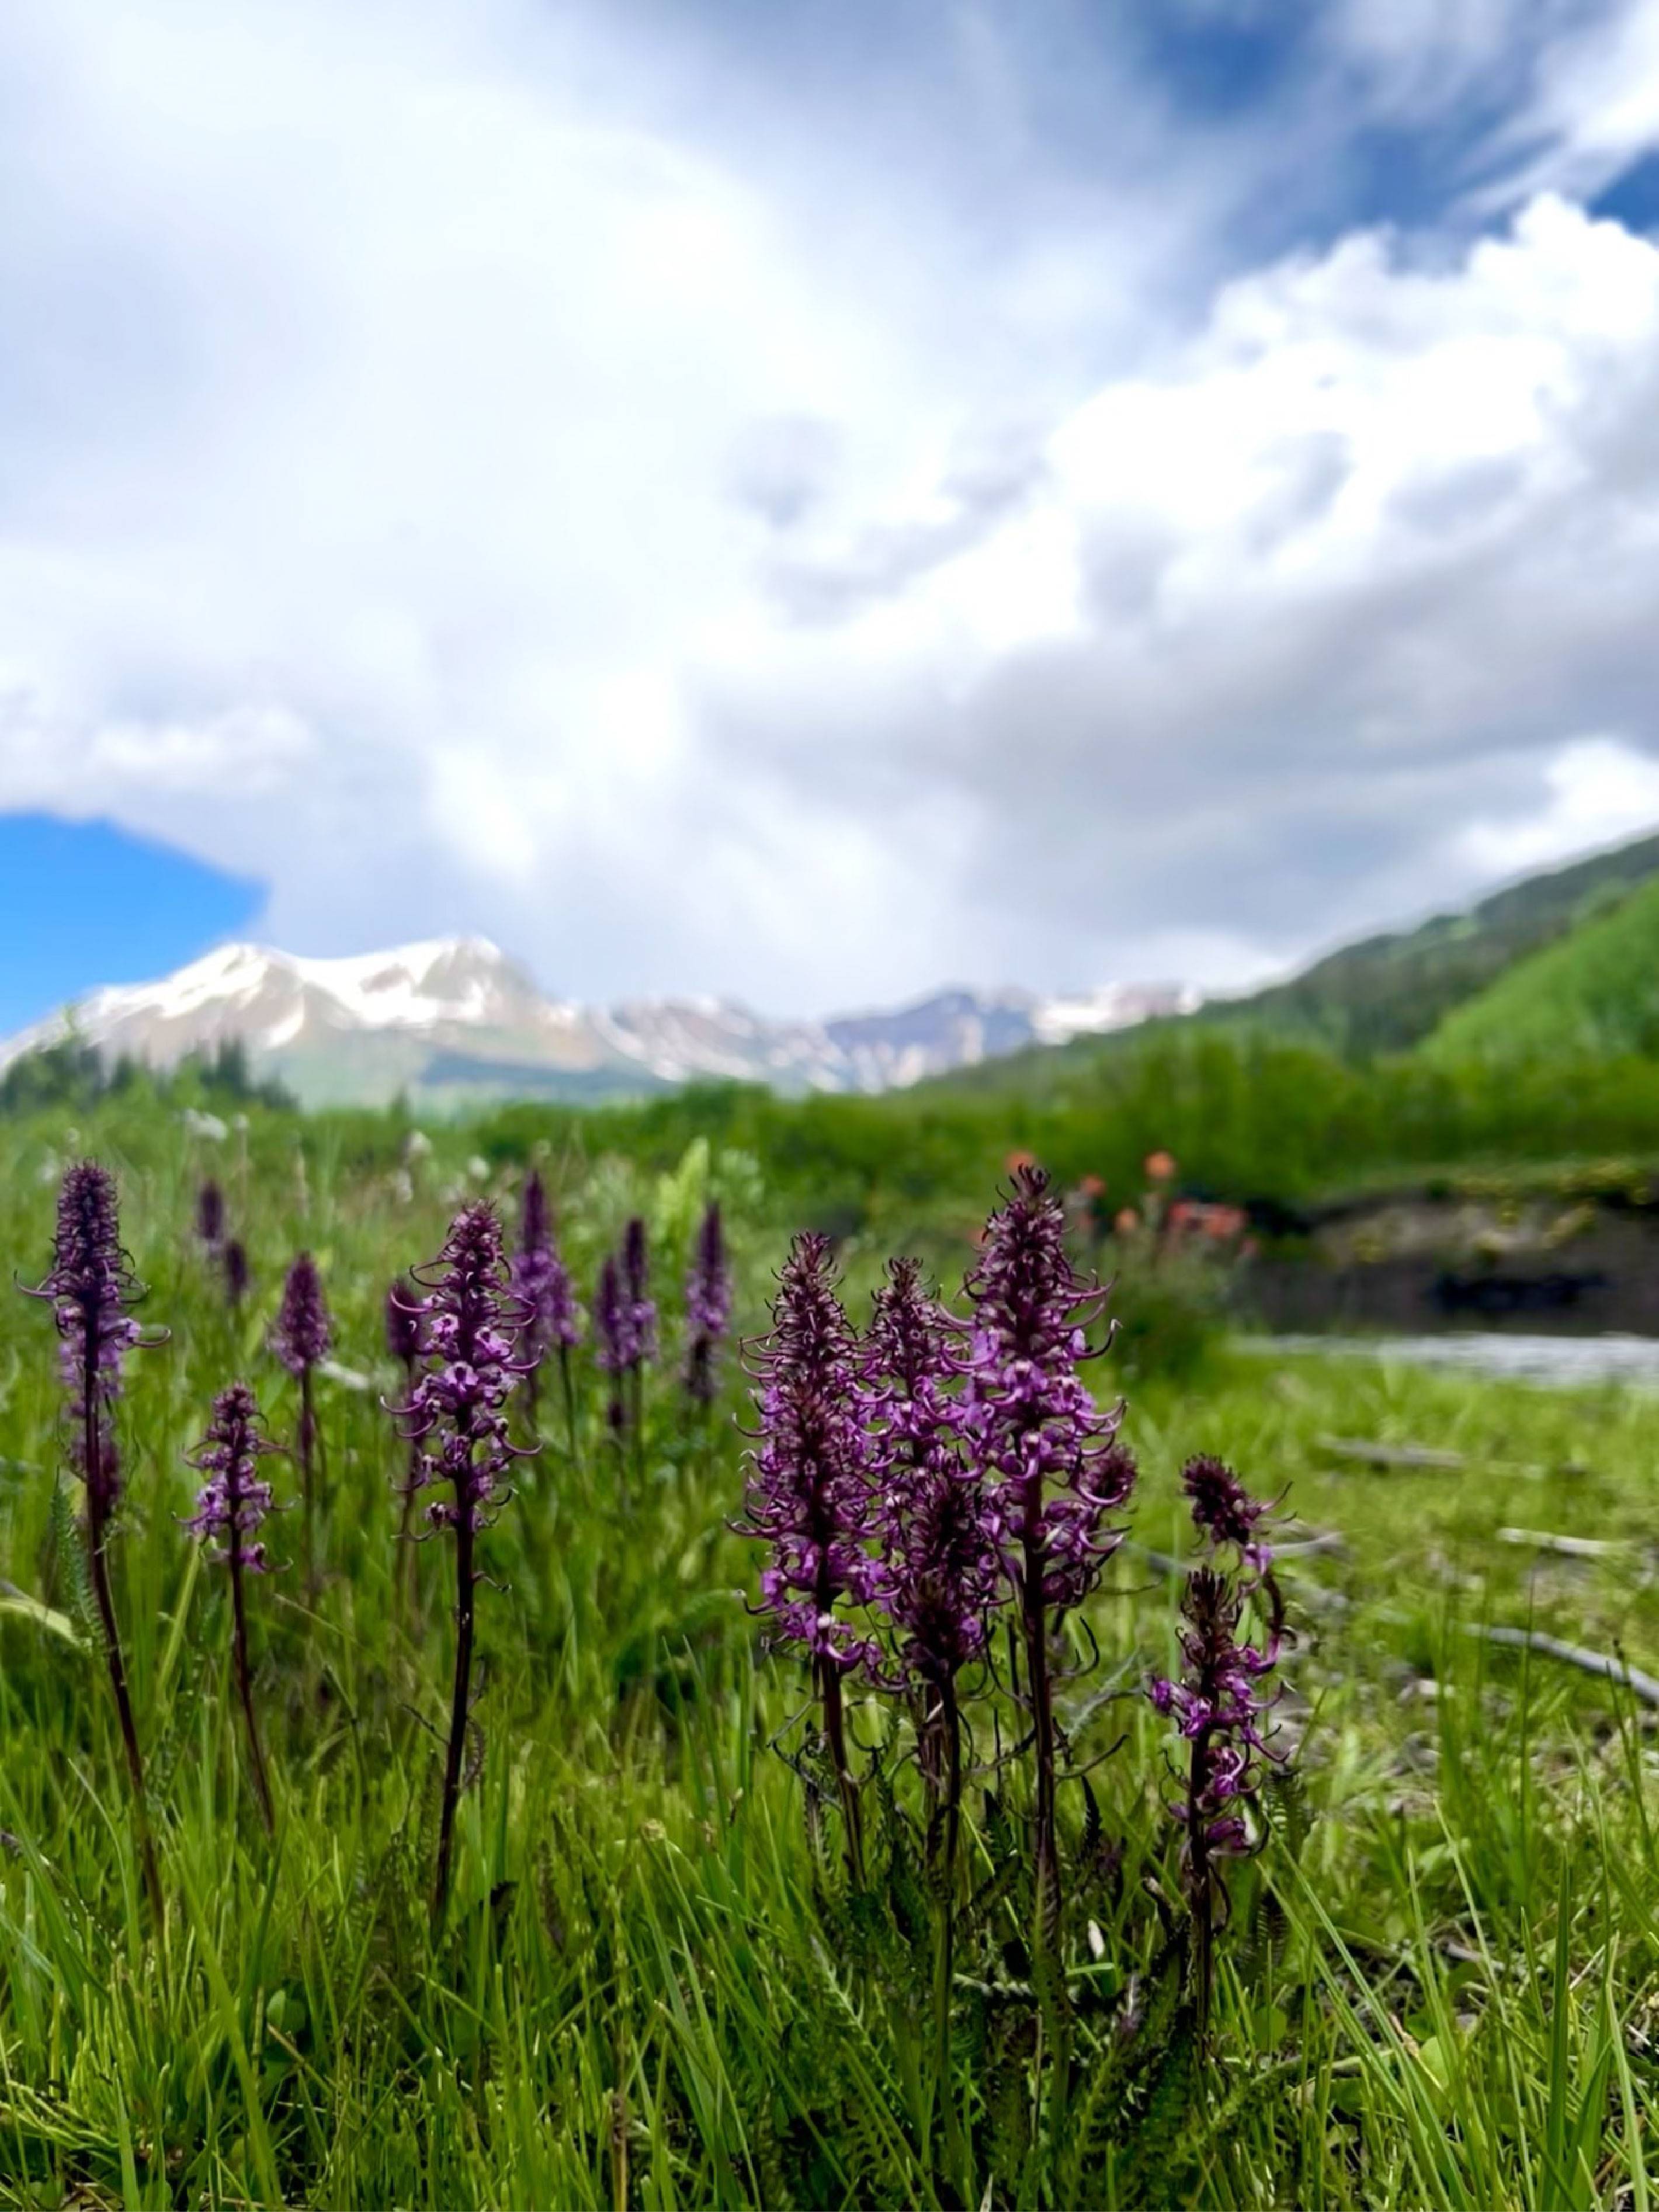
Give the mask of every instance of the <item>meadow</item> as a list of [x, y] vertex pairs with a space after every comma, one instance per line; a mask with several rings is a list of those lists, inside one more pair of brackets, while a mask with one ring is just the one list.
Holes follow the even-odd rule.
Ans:
[[[62, 1172], [86, 1152], [113, 1172], [152, 1346], [131, 1351], [115, 1410], [123, 1487], [107, 1553], [149, 1808], [160, 1903], [151, 1900], [93, 1598], [50, 1306], [9, 1294], [0, 1318], [0, 2202], [20, 2206], [1647, 2206], [1656, 2083], [1654, 1759], [1639, 1669], [1659, 1663], [1650, 1406], [1629, 1394], [1532, 1392], [1360, 1363], [1211, 1352], [1188, 1371], [1090, 1368], [1103, 1406], [1122, 1384], [1139, 1478], [1110, 1556], [1054, 1638], [1064, 1911], [1045, 1911], [1017, 1663], [980, 1688], [947, 1875], [934, 1848], [940, 1799], [918, 1699], [855, 1669], [842, 1683], [865, 1850], [857, 1869], [805, 1661], [757, 1606], [765, 1547], [740, 1533], [751, 1387], [727, 1340], [711, 1405], [685, 1391], [680, 1295], [708, 1200], [722, 1208], [740, 1335], [765, 1331], [795, 1195], [742, 1143], [695, 1133], [677, 1155], [439, 1132], [434, 1146], [394, 1121], [310, 1124], [255, 1103], [246, 1123], [103, 1103], [68, 1129], [61, 1110], [0, 1125], [0, 1255], [24, 1285], [47, 1274]], [[532, 1163], [553, 1193], [563, 1253], [584, 1307], [631, 1219], [646, 1226], [662, 1340], [620, 1432], [584, 1334], [568, 1419], [552, 1363], [541, 1377], [538, 1449], [478, 1537], [477, 1650], [447, 1895], [434, 1899], [452, 1699], [453, 1531], [399, 1545], [409, 1384], [386, 1349], [386, 1287], [439, 1251], [458, 1209], [488, 1200], [512, 1233]], [[1273, 1509], [1273, 1564], [1288, 1619], [1247, 1841], [1223, 1868], [1206, 1973], [1182, 1820], [1185, 1744], [1147, 1685], [1182, 1677], [1181, 1596], [1200, 1552], [1181, 1469], [1214, 1454]], [[300, 1391], [269, 1346], [289, 1261], [315, 1255], [334, 1337], [312, 1378], [318, 1435], [311, 1571], [295, 1457], [263, 1459], [278, 1506], [261, 1532], [278, 1570], [248, 1583], [250, 1666], [273, 1812], [263, 1820], [234, 1679], [227, 1574], [186, 1528], [204, 1477], [191, 1463], [219, 1391], [246, 1376], [279, 1444], [294, 1443]], [[861, 1328], [893, 1224], [859, 1220], [834, 1255]], [[240, 1310], [196, 1224], [209, 1175], [251, 1268]], [[951, 1294], [975, 1251], [953, 1221], [927, 1252]], [[1612, 1662], [1597, 1675], [1492, 1629], [1550, 1635]], [[522, 1377], [507, 1399], [514, 1442], [531, 1436]]]

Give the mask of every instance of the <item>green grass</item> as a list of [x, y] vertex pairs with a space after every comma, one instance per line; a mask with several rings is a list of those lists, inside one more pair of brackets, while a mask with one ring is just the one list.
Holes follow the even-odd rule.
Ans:
[[1510, 1059], [1545, 1054], [1611, 1057], [1631, 1053], [1651, 1054], [1659, 1037], [1659, 884], [1650, 881], [1614, 908], [1511, 967], [1485, 992], [1449, 1012], [1426, 1047], [1430, 1055], [1449, 1063], [1486, 1055]]
[[[252, 1230], [259, 1294], [237, 1343], [184, 1236], [195, 1170], [166, 1132], [137, 1134], [123, 1165], [130, 1240], [170, 1342], [132, 1362], [118, 1597], [160, 1831], [166, 1924], [148, 1922], [104, 1679], [84, 1620], [58, 1470], [57, 1389], [47, 1316], [16, 1297], [0, 1315], [0, 2202], [15, 2205], [601, 2206], [946, 2203], [913, 2007], [866, 1954], [808, 1832], [787, 1725], [805, 1700], [799, 1668], [764, 1656], [745, 1603], [755, 1562], [726, 1524], [739, 1497], [736, 1395], [707, 1433], [685, 1425], [664, 1378], [643, 1481], [624, 1475], [590, 1418], [576, 1457], [550, 1445], [488, 1541], [477, 1778], [463, 1804], [454, 1903], [441, 1930], [428, 1909], [453, 1565], [441, 1542], [421, 1547], [416, 1608], [399, 1617], [392, 1538], [399, 1447], [380, 1408], [380, 1295], [392, 1268], [436, 1249], [455, 1160], [428, 1163], [405, 1199], [386, 1163], [310, 1161], [304, 1210], [285, 1135], [258, 1133], [246, 1190], [228, 1176], [234, 1223]], [[974, 2138], [974, 2203], [1645, 2208], [1656, 2085], [1654, 1753], [1624, 1693], [1473, 1632], [1503, 1620], [1659, 1663], [1652, 1518], [1655, 1412], [1628, 1395], [1529, 1393], [1364, 1364], [1233, 1360], [1187, 1385], [1139, 1385], [1127, 1427], [1146, 1469], [1133, 1534], [1090, 1615], [1101, 1667], [1066, 1692], [1078, 1763], [1107, 1753], [1093, 1775], [1117, 1900], [1079, 1964], [1121, 2018], [1152, 1999], [1146, 1931], [1180, 1895], [1162, 1725], [1130, 1689], [1175, 1654], [1172, 1581], [1146, 1555], [1182, 1549], [1179, 1462], [1211, 1448], [1344, 1547], [1286, 1564], [1297, 1642], [1280, 1711], [1314, 1820], [1298, 1853], [1283, 1828], [1237, 1876], [1210, 2066], [1159, 2076], [1167, 2126], [1126, 2132], [1112, 2111], [1076, 2110], [1068, 2136], [992, 2186], [987, 2087], [1018, 2059], [978, 2045], [963, 1993], [953, 2083]], [[325, 1384], [327, 1578], [313, 1610], [293, 1568], [255, 1589], [255, 1640], [280, 1820], [268, 1844], [246, 1786], [225, 1661], [224, 1591], [179, 1528], [192, 1486], [183, 1461], [217, 1384], [246, 1368], [283, 1432], [293, 1407], [261, 1344], [283, 1256], [303, 1237], [319, 1250], [341, 1325], [340, 1360], [371, 1385]], [[674, 1181], [588, 1170], [568, 1223], [581, 1274], [632, 1203], [651, 1207], [672, 1297], [703, 1163]], [[44, 1266], [51, 1197], [35, 1156], [14, 1147], [0, 1182], [4, 1258], [29, 1279]], [[1382, 1474], [1329, 1464], [1316, 1440], [1331, 1431], [1461, 1449], [1465, 1473]], [[1607, 1559], [1540, 1558], [1497, 1540], [1504, 1524], [1620, 1540]], [[745, 1326], [754, 1327], [776, 1244], [751, 1225], [743, 1254]], [[857, 1711], [860, 1739], [893, 1753], [902, 1723], [873, 1692]], [[995, 1843], [976, 1792], [970, 1849], [982, 1869]], [[272, 1548], [298, 1556], [294, 1516]]]

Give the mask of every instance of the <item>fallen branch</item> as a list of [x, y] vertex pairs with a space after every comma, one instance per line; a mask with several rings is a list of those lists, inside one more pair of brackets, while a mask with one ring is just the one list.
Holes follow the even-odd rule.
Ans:
[[1464, 1623], [1465, 1632], [1492, 1643], [1547, 1656], [1595, 1676], [1620, 1684], [1646, 1705], [1659, 1710], [1659, 1678], [1632, 1668], [1621, 1657], [1605, 1655], [1539, 1632], [1501, 1626]]
[[1616, 1555], [1629, 1549], [1625, 1540], [1601, 1540], [1534, 1531], [1516, 1527], [1503, 1527], [1497, 1531], [1497, 1540], [1502, 1543], [1547, 1552], [1565, 1557], [1594, 1559]]
[[1328, 1456], [1380, 1468], [1396, 1468], [1425, 1471], [1461, 1471], [1469, 1464], [1464, 1454], [1412, 1444], [1395, 1446], [1373, 1441], [1319, 1435], [1314, 1441], [1316, 1449]]

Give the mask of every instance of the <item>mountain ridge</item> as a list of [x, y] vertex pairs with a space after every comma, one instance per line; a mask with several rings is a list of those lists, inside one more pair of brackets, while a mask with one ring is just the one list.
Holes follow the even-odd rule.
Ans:
[[1108, 986], [1089, 994], [1046, 998], [1024, 991], [945, 990], [896, 1008], [865, 1010], [817, 1021], [769, 1019], [732, 1000], [703, 996], [593, 1006], [544, 994], [527, 971], [487, 938], [428, 939], [368, 954], [315, 957], [243, 942], [224, 945], [153, 982], [103, 987], [0, 1044], [0, 1070], [23, 1054], [76, 1035], [103, 1054], [168, 1067], [189, 1054], [240, 1043], [256, 1077], [276, 1077], [306, 1104], [383, 1103], [401, 1093], [433, 1106], [508, 1096], [597, 1099], [646, 1094], [697, 1079], [762, 1081], [781, 1091], [884, 1091], [1038, 1040], [1122, 1024], [1194, 1003], [1194, 994], [1175, 986]]

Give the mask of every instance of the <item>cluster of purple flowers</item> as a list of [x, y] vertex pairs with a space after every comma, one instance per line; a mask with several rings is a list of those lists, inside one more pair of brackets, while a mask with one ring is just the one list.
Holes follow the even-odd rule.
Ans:
[[896, 1633], [900, 1663], [928, 1685], [945, 1684], [980, 1656], [987, 1644], [990, 1615], [1002, 1597], [1001, 1519], [995, 1498], [986, 1492], [972, 1449], [971, 1403], [955, 1386], [961, 1327], [924, 1288], [920, 1262], [903, 1257], [889, 1263], [888, 1280], [874, 1295], [871, 1324], [859, 1352], [860, 1399], [880, 1559], [876, 1599]]
[[[1265, 1761], [1276, 1757], [1262, 1730], [1273, 1701], [1263, 1685], [1278, 1662], [1285, 1637], [1284, 1607], [1261, 1524], [1272, 1508], [1250, 1496], [1232, 1470], [1214, 1457], [1200, 1456], [1188, 1461], [1182, 1477], [1194, 1524], [1206, 1542], [1206, 1558], [1186, 1578], [1179, 1639], [1184, 1664], [1181, 1679], [1156, 1678], [1147, 1692], [1156, 1710], [1175, 1719], [1188, 1754], [1184, 1798], [1172, 1808], [1182, 1828], [1182, 1861], [1194, 1915], [1200, 2014], [1208, 2011], [1212, 1939], [1227, 1904], [1218, 1863], [1250, 1852], [1261, 1830], [1251, 1820]], [[1241, 1632], [1248, 1613], [1262, 1621], [1261, 1642], [1247, 1640]]]
[[332, 1343], [332, 1325], [316, 1262], [308, 1250], [298, 1254], [288, 1271], [280, 1310], [270, 1333], [270, 1348], [281, 1364], [298, 1380], [328, 1357]]
[[522, 1199], [519, 1247], [511, 1264], [511, 1289], [526, 1315], [523, 1341], [524, 1356], [538, 1364], [550, 1352], [573, 1348], [580, 1339], [580, 1316], [566, 1266], [559, 1250], [544, 1186], [539, 1174], [532, 1170], [526, 1182]]
[[718, 1353], [731, 1323], [732, 1292], [720, 1206], [713, 1201], [705, 1209], [685, 1282], [685, 1350], [684, 1380], [688, 1395], [699, 1405], [711, 1404], [716, 1393]]
[[827, 1237], [814, 1231], [798, 1235], [781, 1273], [771, 1332], [750, 1354], [760, 1417], [742, 1531], [769, 1544], [771, 1555], [761, 1575], [762, 1600], [783, 1636], [802, 1642], [821, 1667], [840, 1672], [878, 1660], [878, 1647], [836, 1612], [837, 1602], [866, 1603], [881, 1587], [881, 1565], [868, 1547], [874, 1496], [855, 1374], [856, 1337], [836, 1291]]
[[[1133, 1459], [1115, 1438], [1122, 1408], [1101, 1413], [1078, 1368], [1091, 1354], [1085, 1330], [1105, 1294], [1077, 1275], [1065, 1253], [1063, 1214], [1040, 1170], [1026, 1168], [988, 1228], [982, 1254], [966, 1285], [973, 1317], [960, 1321], [924, 1291], [918, 1262], [897, 1260], [875, 1297], [869, 1332], [859, 1340], [836, 1295], [825, 1237], [800, 1236], [781, 1276], [771, 1333], [751, 1359], [760, 1419], [744, 1525], [773, 1545], [762, 1592], [781, 1631], [814, 1648], [865, 1651], [846, 1622], [824, 1623], [798, 1594], [877, 1602], [902, 1631], [906, 1662], [926, 1674], [957, 1671], [985, 1647], [993, 1610], [1024, 1590], [1051, 1613], [1074, 1607], [1090, 1591], [1121, 1537], [1109, 1518], [1127, 1503], [1136, 1477]], [[841, 1563], [822, 1589], [814, 1581], [821, 1556]]]
[[68, 1401], [70, 1461], [85, 1486], [88, 1563], [126, 1764], [147, 1893], [158, 1921], [163, 1911], [158, 1863], [149, 1819], [143, 1767], [119, 1636], [107, 1552], [111, 1522], [119, 1496], [119, 1465], [112, 1412], [121, 1391], [125, 1356], [146, 1340], [131, 1311], [142, 1292], [119, 1234], [117, 1191], [112, 1176], [93, 1161], [82, 1161], [67, 1170], [60, 1188], [52, 1267], [43, 1282], [28, 1293], [51, 1304], [60, 1346], [60, 1368]]
[[118, 1502], [120, 1467], [110, 1413], [121, 1393], [125, 1355], [143, 1341], [142, 1331], [131, 1310], [143, 1292], [121, 1243], [114, 1179], [97, 1164], [86, 1160], [69, 1168], [60, 1188], [52, 1268], [31, 1295], [51, 1303], [59, 1340], [60, 1371], [74, 1419], [69, 1444], [73, 1464], [87, 1487], [89, 1526], [100, 1546], [102, 1523]]
[[430, 1363], [399, 1411], [409, 1435], [423, 1444], [412, 1479], [417, 1489], [447, 1484], [453, 1495], [428, 1504], [428, 1517], [434, 1527], [464, 1525], [475, 1534], [507, 1496], [506, 1475], [518, 1449], [509, 1440], [505, 1405], [513, 1384], [529, 1370], [529, 1362], [516, 1356], [517, 1339], [525, 1324], [524, 1311], [512, 1294], [498, 1218], [490, 1206], [478, 1201], [458, 1212], [439, 1258], [429, 1268], [415, 1269], [416, 1279], [428, 1292], [413, 1310], [420, 1321], [421, 1348]]
[[[1058, 1891], [1053, 1803], [1057, 1757], [1048, 1655], [1054, 1619], [1088, 1595], [1121, 1537], [1111, 1520], [1133, 1489], [1135, 1463], [1116, 1439], [1121, 1408], [1101, 1413], [1078, 1369], [1091, 1353], [1085, 1327], [1103, 1309], [1104, 1294], [1075, 1273], [1065, 1252], [1063, 1213], [1040, 1170], [1024, 1168], [988, 1226], [981, 1258], [966, 1282], [972, 1318], [960, 1321], [926, 1292], [916, 1262], [893, 1262], [860, 1343], [839, 1303], [823, 1237], [799, 1237], [781, 1276], [771, 1334], [751, 1356], [759, 1419], [742, 1528], [771, 1547], [760, 1590], [780, 1633], [808, 1647], [820, 1674], [863, 1665], [883, 1686], [915, 1693], [925, 1775], [937, 1791], [941, 1757], [955, 1770], [957, 1676], [988, 1649], [994, 1612], [1012, 1601], [1020, 1614], [1027, 1679], [1016, 1691], [1031, 1714], [1037, 1774], [1036, 1861], [1044, 1892]], [[868, 1605], [889, 1622], [891, 1650], [846, 1613]]]
[[189, 1464], [206, 1475], [193, 1515], [185, 1525], [200, 1539], [222, 1540], [211, 1556], [240, 1571], [263, 1573], [270, 1571], [264, 1547], [258, 1534], [272, 1507], [272, 1486], [258, 1474], [259, 1460], [279, 1449], [259, 1431], [259, 1409], [251, 1387], [239, 1381], [219, 1394], [215, 1401], [213, 1418], [202, 1443], [190, 1456]]

